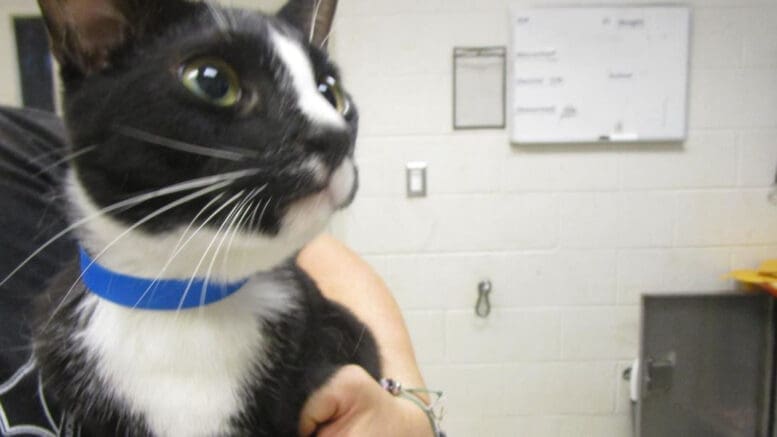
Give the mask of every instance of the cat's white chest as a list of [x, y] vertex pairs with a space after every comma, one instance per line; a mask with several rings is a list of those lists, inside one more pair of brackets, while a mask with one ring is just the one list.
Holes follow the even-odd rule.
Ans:
[[176, 313], [131, 310], [90, 296], [84, 301], [84, 308], [93, 307], [93, 312], [85, 329], [80, 332], [82, 343], [97, 359], [97, 373], [112, 393], [136, 414], [144, 418], [154, 434], [160, 436], [217, 436], [230, 434], [230, 421], [242, 410], [242, 386], [261, 377], [255, 373], [268, 359], [267, 343], [261, 332], [261, 323], [281, 316], [293, 307], [294, 291], [279, 281], [267, 280], [251, 282], [229, 299], [203, 308]]

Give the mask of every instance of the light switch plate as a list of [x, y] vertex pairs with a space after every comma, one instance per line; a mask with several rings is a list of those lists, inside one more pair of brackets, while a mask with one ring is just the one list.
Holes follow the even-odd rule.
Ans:
[[416, 161], [418, 162], [409, 162], [406, 167], [406, 181], [407, 197], [411, 198], [418, 197], [426, 197], [427, 193], [427, 176], [426, 176], [428, 165], [426, 162]]

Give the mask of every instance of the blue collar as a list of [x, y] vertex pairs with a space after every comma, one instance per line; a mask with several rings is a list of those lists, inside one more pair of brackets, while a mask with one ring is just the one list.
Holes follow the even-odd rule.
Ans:
[[80, 248], [80, 267], [82, 275], [81, 279], [89, 291], [107, 300], [122, 306], [136, 309], [170, 311], [194, 308], [211, 304], [224, 299], [238, 291], [249, 279], [231, 283], [207, 282], [203, 278], [181, 279], [166, 279], [156, 280], [130, 276], [118, 273], [107, 269], [93, 260], [83, 248]]

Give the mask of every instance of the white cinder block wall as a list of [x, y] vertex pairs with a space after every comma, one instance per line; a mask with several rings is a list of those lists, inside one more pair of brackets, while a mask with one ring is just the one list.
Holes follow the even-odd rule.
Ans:
[[[620, 373], [637, 352], [639, 297], [642, 292], [707, 292], [733, 288], [719, 277], [734, 267], [753, 266], [766, 257], [777, 257], [777, 209], [765, 200], [777, 163], [777, 0], [694, 0], [690, 138], [684, 146], [651, 145], [510, 147], [506, 131], [453, 132], [451, 126], [451, 55], [453, 46], [506, 45], [508, 41], [507, 0], [341, 0], [337, 31], [331, 46], [343, 69], [347, 86], [359, 103], [362, 117], [358, 156], [362, 172], [362, 190], [353, 208], [333, 224], [336, 233], [369, 260], [387, 281], [404, 310], [428, 384], [447, 391], [447, 428], [452, 436], [611, 437], [629, 436], [629, 404]], [[11, 32], [7, 22], [0, 24], [2, 47], [0, 103], [19, 103]], [[429, 198], [409, 200], [404, 197], [404, 164], [412, 159], [429, 161]], [[487, 277], [494, 283], [492, 316], [487, 320], [476, 319], [473, 312], [478, 281]], [[35, 11], [32, 0], [3, 0], [1, 12]], [[225, 1], [256, 8], [253, 0]], [[274, 8], [283, 0], [265, 0], [262, 4]], [[547, 0], [535, 0], [532, 5], [552, 4]]]
[[[621, 372], [638, 351], [639, 295], [644, 292], [708, 292], [734, 288], [720, 277], [734, 267], [752, 267], [769, 256], [777, 258], [777, 208], [765, 200], [777, 166], [777, 0], [695, 0], [689, 138], [685, 145], [552, 146], [510, 147], [506, 131], [453, 132], [451, 125], [451, 58], [453, 46], [508, 45], [508, 0], [342, 0], [333, 50], [362, 114], [358, 153], [363, 186], [355, 205], [336, 224], [336, 232], [373, 264], [401, 302], [429, 386], [444, 389], [448, 396], [447, 427], [453, 436], [613, 437], [630, 435], [629, 403]], [[415, 159], [429, 162], [429, 196], [421, 200], [404, 197], [404, 165]], [[473, 313], [479, 279], [492, 279], [494, 311], [488, 320], [479, 320]]]

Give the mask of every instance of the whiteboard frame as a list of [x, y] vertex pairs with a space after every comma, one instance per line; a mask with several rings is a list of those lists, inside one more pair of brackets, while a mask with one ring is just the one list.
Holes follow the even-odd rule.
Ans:
[[[658, 143], [681, 144], [687, 141], [689, 132], [690, 112], [690, 87], [692, 60], [694, 21], [694, 10], [691, 5], [679, 3], [646, 3], [624, 4], [599, 3], [585, 4], [566, 4], [562, 3], [553, 5], [510, 5], [508, 15], [509, 35], [507, 60], [507, 89], [506, 110], [509, 141], [516, 146], [583, 144], [599, 145], [621, 143], [642, 144], [647, 143], [654, 144]], [[515, 134], [515, 108], [514, 104], [515, 90], [513, 82], [515, 75], [515, 38], [514, 23], [519, 11], [534, 10], [577, 9], [644, 9], [647, 8], [674, 8], [686, 10], [688, 15], [685, 76], [685, 93], [683, 117], [683, 130], [679, 136], [625, 135], [620, 137], [607, 135], [602, 135], [597, 138], [582, 137], [572, 140], [561, 139], [555, 140], [537, 140], [531, 141], [517, 140]]]

